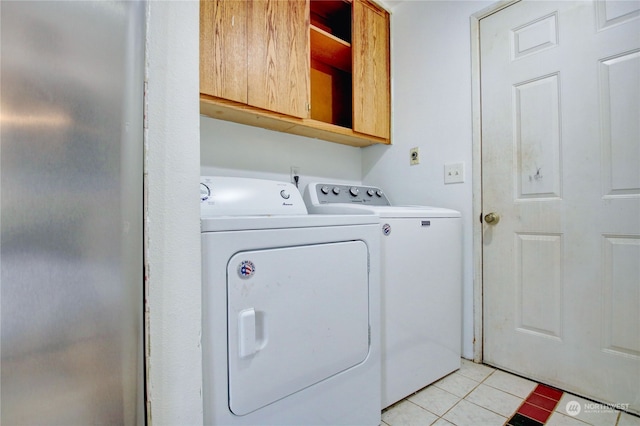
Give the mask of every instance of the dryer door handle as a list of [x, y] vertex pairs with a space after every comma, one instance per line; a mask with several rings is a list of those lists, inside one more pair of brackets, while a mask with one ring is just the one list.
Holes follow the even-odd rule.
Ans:
[[256, 353], [257, 352], [256, 329], [256, 313], [254, 308], [249, 308], [241, 311], [238, 315], [238, 328], [239, 358], [246, 358]]

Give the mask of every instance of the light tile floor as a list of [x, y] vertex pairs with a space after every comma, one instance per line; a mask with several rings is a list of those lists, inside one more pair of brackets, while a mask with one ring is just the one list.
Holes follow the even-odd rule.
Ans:
[[[429, 425], [442, 426], [450, 425], [465, 426], [502, 426], [507, 422], [537, 385], [536, 383], [491, 367], [474, 363], [463, 359], [459, 370], [384, 410], [382, 414], [382, 426], [425, 426]], [[640, 426], [640, 417], [630, 415], [626, 413], [610, 410], [599, 412], [584, 410], [576, 416], [569, 416], [565, 409], [568, 401], [577, 401], [584, 407], [589, 401], [573, 395], [565, 393], [546, 424], [554, 426]]]

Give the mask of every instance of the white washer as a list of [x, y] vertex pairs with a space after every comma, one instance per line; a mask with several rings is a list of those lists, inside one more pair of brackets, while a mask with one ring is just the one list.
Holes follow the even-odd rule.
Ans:
[[298, 189], [289, 183], [243, 178], [203, 177], [201, 181], [201, 210], [203, 297], [203, 392], [205, 423], [215, 425], [377, 425], [381, 422], [380, 401], [380, 308], [378, 219], [373, 215], [309, 215]]
[[304, 198], [310, 213], [350, 214], [374, 213], [380, 217], [381, 248], [382, 328], [382, 409], [460, 368], [461, 356], [461, 325], [462, 251], [461, 216], [459, 212], [447, 209], [421, 206], [391, 206], [383, 191], [375, 187], [312, 183], [306, 188]]

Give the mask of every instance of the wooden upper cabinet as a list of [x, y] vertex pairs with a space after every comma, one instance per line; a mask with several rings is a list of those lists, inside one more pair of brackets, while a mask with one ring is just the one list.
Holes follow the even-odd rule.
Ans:
[[296, 117], [304, 118], [308, 116], [309, 100], [309, 8], [307, 0], [201, 0], [200, 13], [200, 93]]
[[249, 12], [248, 31], [248, 104], [257, 107], [301, 118], [308, 117], [310, 89], [309, 40], [309, 0], [254, 0], [248, 3]]
[[201, 113], [216, 118], [356, 146], [366, 146], [375, 143], [390, 144], [389, 14], [368, 0], [200, 0], [200, 97]]
[[390, 135], [390, 81], [389, 48], [389, 22], [388, 13], [365, 1], [355, 0], [353, 6], [353, 31], [352, 44], [353, 66], [353, 130], [359, 132], [388, 139]]
[[200, 4], [200, 93], [231, 100], [242, 103], [247, 103], [247, 24], [248, 2], [244, 0], [203, 0]]

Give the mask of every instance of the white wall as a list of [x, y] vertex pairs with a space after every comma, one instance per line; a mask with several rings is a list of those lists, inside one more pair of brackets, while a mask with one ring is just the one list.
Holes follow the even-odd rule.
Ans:
[[201, 305], [199, 201], [199, 58], [199, 3], [195, 1], [151, 1], [148, 5], [147, 54], [147, 130], [145, 134], [145, 180], [146, 192], [145, 233], [146, 288], [148, 332], [147, 352], [149, 423], [155, 425], [202, 425], [201, 368]]
[[[472, 246], [472, 189], [471, 178], [472, 150], [470, 16], [494, 1], [406, 1], [395, 5], [392, 15], [392, 54], [393, 94], [392, 147], [374, 146], [363, 149], [363, 180], [365, 184], [382, 186], [394, 203], [431, 205], [450, 208], [463, 212], [463, 357], [473, 358], [473, 269]], [[465, 162], [465, 182], [458, 184], [444, 184], [444, 163]], [[419, 165], [409, 166], [409, 149], [419, 146], [421, 161]]]
[[362, 154], [361, 149], [289, 134], [223, 121], [201, 116], [201, 170], [203, 175], [215, 175], [251, 177], [290, 181], [291, 166], [298, 166], [301, 176], [299, 187], [302, 191], [310, 181], [328, 179], [335, 182], [339, 181], [360, 183], [362, 176], [361, 162]]

